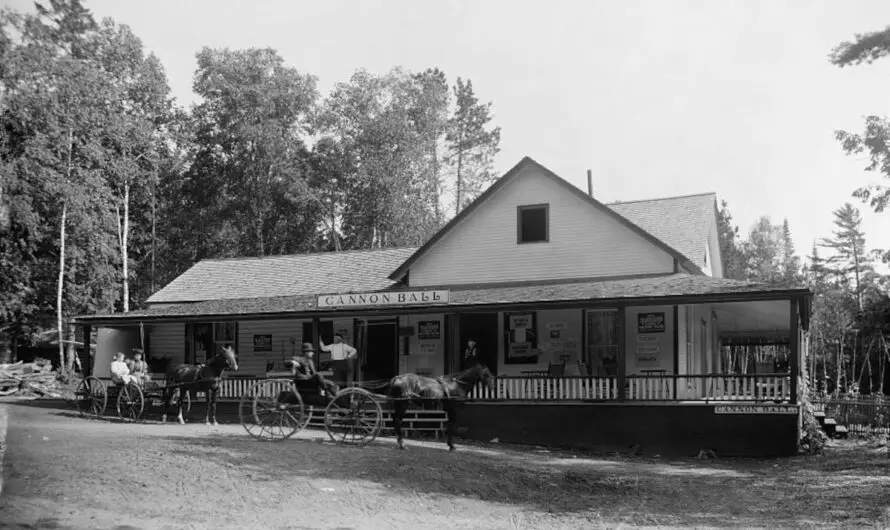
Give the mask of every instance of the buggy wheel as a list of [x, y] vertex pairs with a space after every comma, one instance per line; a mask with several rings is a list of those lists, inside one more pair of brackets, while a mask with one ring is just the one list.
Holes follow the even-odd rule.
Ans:
[[80, 382], [75, 393], [75, 402], [79, 412], [83, 416], [90, 414], [98, 417], [104, 413], [107, 405], [107, 392], [106, 385], [96, 377], [88, 376]]
[[382, 409], [379, 403], [369, 391], [357, 387], [349, 387], [338, 393], [325, 409], [325, 428], [330, 438], [335, 442], [342, 444], [358, 445], [365, 446], [375, 439], [383, 426]]
[[239, 402], [239, 418], [242, 425], [249, 434], [256, 438], [269, 441], [279, 441], [289, 438], [305, 427], [310, 418], [302, 399], [293, 382], [287, 379], [270, 379], [258, 382], [248, 389]]
[[117, 409], [118, 415], [121, 419], [134, 420], [140, 419], [144, 410], [144, 396], [140, 388], [136, 385], [131, 383], [120, 387], [117, 402]]

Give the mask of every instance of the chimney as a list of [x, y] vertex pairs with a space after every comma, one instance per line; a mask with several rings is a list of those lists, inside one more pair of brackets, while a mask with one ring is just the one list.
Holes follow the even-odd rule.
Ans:
[[593, 194], [592, 175], [592, 170], [588, 168], [587, 172], [588, 192], [588, 193], [591, 198], [593, 198]]

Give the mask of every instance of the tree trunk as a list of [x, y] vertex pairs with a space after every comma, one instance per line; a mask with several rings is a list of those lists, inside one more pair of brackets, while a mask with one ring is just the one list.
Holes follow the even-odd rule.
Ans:
[[456, 185], [456, 196], [455, 215], [459, 214], [461, 207], [462, 178], [462, 170], [463, 154], [460, 148], [460, 143], [459, 148], [457, 155], [458, 157], [457, 162]]
[[65, 361], [63, 317], [63, 310], [62, 306], [63, 300], [64, 276], [65, 268], [65, 237], [67, 214], [67, 203], [63, 202], [60, 227], [60, 243], [59, 266], [56, 307], [57, 313], [57, 323], [60, 367], [63, 369], [67, 366]]
[[129, 276], [128, 261], [128, 244], [129, 222], [129, 183], [125, 181], [124, 188], [124, 207], [123, 226], [121, 240], [121, 248], [123, 264], [123, 312], [128, 314], [129, 308], [129, 285], [128, 280]]
[[68, 373], [73, 373], [75, 364], [79, 364], [77, 357], [75, 340], [76, 334], [74, 325], [69, 323], [66, 328], [66, 361], [67, 363], [66, 368]]
[[151, 294], [155, 294], [156, 282], [155, 272], [156, 258], [156, 189], [154, 189], [152, 193], [151, 233], [151, 261], [150, 286]]

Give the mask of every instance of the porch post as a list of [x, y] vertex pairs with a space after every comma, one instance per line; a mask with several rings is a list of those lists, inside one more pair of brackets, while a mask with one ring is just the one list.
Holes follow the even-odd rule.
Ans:
[[790, 355], [791, 359], [790, 368], [790, 399], [792, 404], [798, 404], [798, 381], [800, 368], [799, 364], [800, 342], [798, 305], [800, 300], [797, 296], [790, 299], [790, 322], [789, 329]]
[[626, 371], [626, 308], [619, 305], [617, 318], [618, 322], [617, 328], [618, 340], [617, 365], [616, 381], [617, 385], [617, 400], [623, 403], [626, 399], [625, 379]]
[[83, 370], [82, 375], [84, 378], [92, 375], [92, 366], [91, 343], [91, 338], [92, 326], [88, 325], [83, 325], [83, 346], [85, 354], [85, 360], [81, 370]]
[[673, 308], [673, 371], [674, 376], [673, 379], [673, 399], [678, 399], [679, 359], [679, 324], [678, 319], [679, 309], [679, 305], [674, 305]]
[[312, 340], [314, 347], [319, 348], [320, 326], [320, 317], [314, 315], [312, 319], [313, 327], [313, 333]]

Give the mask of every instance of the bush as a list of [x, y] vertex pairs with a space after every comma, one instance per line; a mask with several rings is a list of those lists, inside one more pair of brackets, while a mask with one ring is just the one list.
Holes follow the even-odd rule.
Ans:
[[801, 436], [799, 443], [799, 452], [809, 455], [822, 454], [828, 438], [815, 417], [814, 408], [812, 404], [807, 396], [802, 396], [801, 401], [801, 406], [803, 425]]

